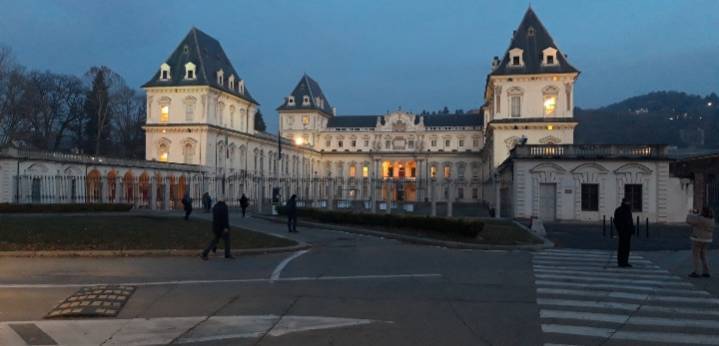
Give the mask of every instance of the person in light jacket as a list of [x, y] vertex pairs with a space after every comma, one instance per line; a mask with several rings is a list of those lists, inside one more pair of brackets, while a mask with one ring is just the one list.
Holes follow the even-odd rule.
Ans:
[[713, 240], [714, 220], [713, 212], [708, 208], [704, 207], [702, 210], [701, 214], [693, 213], [688, 215], [686, 222], [692, 226], [692, 232], [690, 236], [692, 243], [693, 266], [694, 270], [688, 277], [697, 278], [701, 276], [698, 274], [700, 264], [701, 262], [702, 270], [702, 277], [710, 278], [708, 263], [706, 257], [706, 252], [709, 245]]

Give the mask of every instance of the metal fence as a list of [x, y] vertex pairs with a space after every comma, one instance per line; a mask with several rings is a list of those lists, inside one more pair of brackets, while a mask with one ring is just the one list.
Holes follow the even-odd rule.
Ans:
[[298, 206], [337, 209], [359, 209], [389, 211], [397, 209], [411, 213], [424, 204], [432, 208], [432, 214], [436, 214], [436, 203], [444, 203], [447, 213], [451, 216], [453, 203], [479, 203], [481, 191], [479, 181], [461, 179], [384, 179], [362, 178], [274, 178], [241, 173], [227, 176], [182, 175], [178, 176], [144, 175], [138, 177], [128, 176], [111, 176], [23, 175], [14, 177], [14, 202], [46, 204], [65, 203], [128, 203], [137, 208], [162, 209], [182, 209], [181, 201], [186, 193], [191, 197], [195, 208], [202, 207], [202, 197], [206, 192], [213, 200], [222, 195], [230, 207], [239, 207], [239, 198], [245, 193], [255, 211], [268, 211], [273, 202], [282, 203], [293, 194], [298, 195]]

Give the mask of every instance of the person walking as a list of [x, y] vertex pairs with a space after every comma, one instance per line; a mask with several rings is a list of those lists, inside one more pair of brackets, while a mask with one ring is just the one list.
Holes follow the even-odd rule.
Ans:
[[692, 226], [692, 232], [690, 236], [692, 243], [693, 267], [693, 272], [689, 274], [689, 277], [696, 278], [700, 277], [699, 272], [700, 262], [702, 267], [702, 277], [710, 278], [708, 263], [706, 257], [706, 252], [709, 245], [712, 241], [715, 222], [713, 213], [711, 209], [704, 207], [700, 215], [695, 211], [687, 216], [686, 222]]
[[180, 201], [182, 202], [185, 213], [185, 218], [184, 218], [186, 221], [189, 220], [189, 217], [192, 212], [192, 199], [190, 196], [189, 192], [186, 192], [182, 200]]
[[212, 210], [213, 217], [212, 228], [214, 236], [207, 248], [203, 251], [201, 256], [203, 260], [208, 260], [208, 254], [211, 250], [215, 250], [221, 238], [224, 242], [225, 259], [234, 259], [231, 253], [230, 238], [229, 214], [227, 206], [222, 197], [220, 197]]
[[286, 204], [286, 211], [288, 219], [288, 231], [291, 233], [297, 233], [296, 224], [297, 226], [297, 215], [296, 196], [297, 195], [293, 194]]
[[621, 205], [615, 210], [614, 217], [614, 223], [616, 227], [619, 238], [618, 244], [617, 255], [618, 267], [633, 267], [628, 261], [631, 247], [631, 238], [634, 231], [634, 226], [632, 216], [631, 204], [628, 198], [623, 198]]
[[212, 199], [209, 193], [207, 195], [207, 201], [206, 212], [209, 213], [211, 212], [212, 208]]
[[245, 216], [247, 207], [249, 206], [249, 199], [246, 197], [244, 193], [243, 193], [240, 199], [240, 205], [243, 219]]

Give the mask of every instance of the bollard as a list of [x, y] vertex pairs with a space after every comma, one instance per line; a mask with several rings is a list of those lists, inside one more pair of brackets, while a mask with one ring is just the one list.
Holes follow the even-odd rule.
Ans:
[[648, 239], [649, 237], [649, 223], [648, 216], [645, 220], [645, 238]]
[[606, 215], [603, 215], [602, 224], [602, 230], [603, 238], [607, 237], [606, 236]]
[[614, 228], [613, 217], [610, 217], [610, 238], [614, 239]]

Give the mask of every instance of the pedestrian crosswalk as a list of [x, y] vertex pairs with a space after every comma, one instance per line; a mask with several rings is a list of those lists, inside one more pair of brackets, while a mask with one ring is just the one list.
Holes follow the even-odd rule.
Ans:
[[616, 254], [608, 251], [591, 250], [551, 249], [533, 255], [533, 268], [540, 322], [544, 337], [544, 345], [597, 345], [601, 344], [638, 345], [719, 345], [719, 299], [708, 292], [695, 288], [692, 283], [667, 271], [640, 256], [630, 256], [631, 268], [616, 268]]

